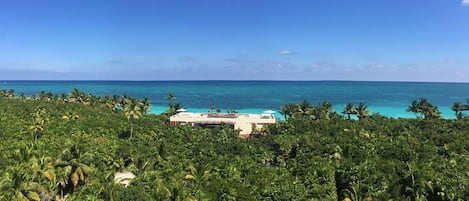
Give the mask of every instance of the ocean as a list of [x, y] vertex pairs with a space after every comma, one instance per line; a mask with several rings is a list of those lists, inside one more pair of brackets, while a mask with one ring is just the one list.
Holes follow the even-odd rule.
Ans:
[[97, 95], [120, 95], [124, 94], [141, 98], [145, 97], [150, 99], [153, 105], [151, 112], [156, 114], [164, 112], [167, 108], [168, 101], [166, 98], [169, 92], [176, 96], [175, 102], [180, 103], [189, 111], [200, 112], [207, 112], [211, 103], [224, 112], [231, 108], [241, 113], [260, 113], [266, 110], [272, 110], [277, 111], [276, 116], [280, 118], [283, 116], [278, 113], [280, 106], [290, 103], [296, 103], [302, 100], [308, 100], [312, 104], [324, 101], [331, 102], [337, 112], [341, 112], [345, 104], [349, 102], [356, 104], [365, 101], [372, 113], [378, 113], [385, 116], [397, 118], [397, 117], [410, 118], [415, 117], [413, 114], [405, 111], [411, 101], [421, 97], [426, 98], [432, 103], [437, 105], [445, 118], [455, 118], [454, 113], [450, 108], [455, 101], [465, 103], [469, 96], [469, 83], [392, 82], [344, 81], [0, 81], [0, 89], [14, 89], [17, 94], [22, 93], [29, 95], [36, 94], [42, 91], [56, 93], [68, 93], [74, 88]]

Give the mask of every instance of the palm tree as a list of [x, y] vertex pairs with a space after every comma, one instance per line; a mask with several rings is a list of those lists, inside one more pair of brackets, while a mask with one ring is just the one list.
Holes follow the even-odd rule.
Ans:
[[354, 111], [356, 116], [357, 116], [359, 120], [369, 117], [369, 111], [367, 109], [368, 106], [364, 103], [362, 102], [361, 101], [356, 109], [355, 107], [355, 111]]
[[117, 95], [113, 95], [112, 98], [112, 102], [116, 103], [116, 104], [120, 102], [120, 97]]
[[333, 107], [331, 103], [327, 101], [324, 101], [318, 106], [319, 110], [319, 118], [323, 118], [329, 120], [330, 118], [330, 114], [333, 109]]
[[0, 98], [3, 98], [7, 97], [7, 91], [5, 90], [0, 90]]
[[89, 173], [92, 169], [87, 165], [82, 163], [77, 159], [73, 159], [69, 161], [64, 161], [60, 159], [55, 162], [55, 168], [57, 171], [57, 182], [56, 184], [59, 190], [60, 196], [62, 200], [64, 200], [66, 192], [72, 192], [76, 189], [79, 184], [85, 184]]
[[[31, 179], [28, 171], [30, 169], [25, 162], [16, 166], [11, 166], [7, 167], [6, 173], [0, 179], [0, 191], [1, 192], [0, 198], [7, 200], [22, 200], [26, 201], [31, 200], [41, 200], [40, 194], [45, 196], [50, 194], [40, 183], [31, 181], [29, 180]], [[5, 193], [7, 199], [4, 198]]]
[[32, 124], [29, 128], [33, 131], [34, 135], [34, 140], [37, 140], [38, 138], [38, 134], [44, 130], [44, 126], [49, 120], [47, 116], [47, 112], [46, 109], [42, 108], [36, 108], [34, 112], [30, 114], [33, 118], [33, 126]]
[[40, 100], [46, 100], [47, 96], [45, 91], [41, 91], [38, 95], [37, 99], [38, 98]]
[[183, 106], [179, 103], [170, 103], [169, 106], [168, 113], [170, 116], [176, 114], [178, 110], [183, 108]]
[[67, 103], [68, 99], [67, 100], [67, 95], [65, 93], [61, 93], [61, 94], [57, 96], [57, 101], [60, 103]]
[[124, 107], [124, 112], [126, 117], [129, 121], [131, 126], [131, 130], [130, 137], [132, 137], [133, 133], [133, 122], [135, 119], [139, 119], [142, 115], [143, 117], [141, 102], [139, 102], [135, 100], [130, 99], [126, 102], [130, 102]]
[[68, 111], [69, 112], [67, 112], [63, 115], [61, 119], [65, 120], [66, 121], [71, 121], [79, 119], [79, 115], [76, 114], [76, 113]]
[[126, 94], [125, 94], [121, 96], [119, 101], [119, 105], [123, 108], [127, 107], [127, 104], [129, 104], [129, 99]]
[[99, 103], [100, 99], [101, 98], [97, 96], [90, 93], [86, 94], [85, 96], [87, 104], [88, 105], [92, 105], [92, 106], [100, 104]]
[[425, 106], [424, 112], [425, 118], [436, 119], [441, 118], [441, 113], [438, 108], [438, 106], [433, 105], [429, 103], [427, 103], [429, 104]]
[[406, 110], [407, 112], [411, 112], [415, 114], [417, 118], [421, 118], [422, 112], [421, 107], [420, 109], [419, 101], [415, 100], [414, 99]]
[[455, 113], [455, 115], [458, 120], [462, 118], [460, 117], [463, 117], [462, 112], [461, 112], [464, 106], [464, 104], [463, 106], [460, 102], [457, 102], [453, 103], [453, 104], [451, 108]]
[[177, 99], [176, 98], [176, 97], [171, 91], [166, 98], [168, 100], [170, 101], [168, 102], [171, 102]]
[[287, 119], [292, 117], [295, 112], [296, 106], [295, 104], [289, 103], [287, 105], [281, 106], [280, 110], [280, 114], [284, 115], [284, 118]]
[[466, 103], [468, 103], [461, 106], [461, 111], [468, 111], [469, 109], [469, 99], [466, 99]]
[[70, 102], [77, 103], [81, 103], [83, 98], [84, 93], [79, 90], [76, 88], [74, 88], [70, 93], [68, 97], [68, 101]]
[[22, 100], [26, 99], [26, 95], [24, 93], [20, 93], [18, 97]]
[[116, 108], [115, 109], [116, 104], [117, 103], [113, 101], [112, 97], [111, 97], [107, 95], [106, 95], [102, 97], [101, 96], [99, 100], [100, 106], [107, 108], [110, 110], [114, 111]]
[[32, 132], [33, 132], [34, 136], [34, 140], [37, 140], [38, 138], [39, 133], [43, 131], [44, 130], [44, 126], [40, 124], [36, 124], [32, 125], [29, 127]]
[[171, 92], [171, 94], [170, 92], [166, 98], [169, 101], [168, 106], [168, 113], [169, 115], [173, 115], [175, 114], [177, 110], [182, 108], [182, 105], [177, 103], [173, 103], [174, 100], [176, 100], [176, 96]]
[[347, 119], [350, 120], [351, 118], [351, 114], [355, 113], [354, 112], [354, 107], [355, 107], [353, 103], [348, 103], [344, 106], [344, 110], [342, 112], [343, 114], [347, 114]]
[[93, 105], [93, 96], [91, 94], [87, 94], [83, 93], [80, 100], [80, 103], [86, 106]]
[[309, 101], [306, 100], [302, 100], [301, 102], [297, 104], [297, 109], [296, 113], [303, 118], [307, 118], [310, 113], [312, 109], [312, 107], [309, 102]]
[[12, 89], [8, 90], [10, 91], [2, 90], [0, 90], [0, 98], [6, 98], [11, 99], [16, 97], [15, 91]]
[[213, 113], [213, 109], [215, 109], [215, 105], [214, 104], [210, 104], [208, 111], [208, 113], [211, 113], [209, 114]]
[[428, 102], [425, 106], [424, 108], [424, 112], [425, 118], [431, 118], [433, 119], [437, 118], [441, 118], [441, 113], [438, 108], [438, 106], [433, 105]]
[[151, 103], [149, 99], [147, 98], [145, 98], [141, 100], [142, 112], [145, 114], [149, 112], [150, 111]]
[[15, 91], [12, 89], [8, 91], [6, 95], [8, 99], [9, 98], [12, 99], [10, 98], [15, 98], [16, 96]]
[[408, 107], [406, 111], [414, 113], [419, 119], [423, 116], [426, 120], [427, 119], [441, 118], [441, 113], [438, 109], [438, 107], [430, 103], [427, 99], [423, 98], [419, 98], [418, 100], [414, 100], [412, 101], [410, 106]]

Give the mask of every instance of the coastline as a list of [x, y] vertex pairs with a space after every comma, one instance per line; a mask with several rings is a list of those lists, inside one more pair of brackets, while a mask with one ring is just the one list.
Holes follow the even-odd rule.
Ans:
[[22, 80], [0, 81], [0, 88], [7, 90], [13, 89], [18, 94], [23, 93], [27, 96], [40, 93], [42, 91], [57, 94], [69, 94], [72, 89], [76, 88], [82, 91], [102, 96], [107, 95], [127, 95], [139, 98], [149, 98], [153, 106], [152, 113], [158, 114], [164, 112], [167, 108], [168, 102], [166, 98], [169, 92], [175, 94], [176, 98], [175, 102], [180, 103], [185, 108], [195, 112], [207, 112], [209, 106], [213, 104], [224, 112], [229, 108], [234, 109], [241, 113], [260, 113], [266, 110], [277, 110], [276, 117], [283, 118], [278, 112], [281, 106], [290, 103], [297, 103], [302, 100], [307, 100], [312, 104], [324, 101], [328, 101], [334, 105], [335, 110], [339, 113], [343, 110], [343, 106], [349, 102], [356, 104], [363, 101], [373, 113], [378, 113], [384, 116], [395, 118], [415, 118], [414, 114], [406, 111], [411, 101], [420, 98], [426, 98], [433, 104], [438, 106], [444, 118], [449, 119], [455, 119], [454, 113], [450, 108], [454, 102], [465, 102], [469, 93], [469, 83], [415, 82], [375, 81], [348, 81], [344, 80], [316, 81], [301, 81], [253, 80], [249, 81], [243, 80], [201, 80], [193, 81], [189, 80], [171, 81], [129, 81], [109, 80], [105, 81], [97, 80], [90, 81], [84, 80], [74, 81]]
[[[398, 107], [376, 106], [370, 106], [369, 109], [372, 115], [378, 113], [389, 118], [417, 118], [414, 114], [406, 111], [407, 107]], [[249, 108], [247, 109], [242, 109], [236, 110], [240, 113], [248, 113], [259, 114], [268, 109], [275, 111], [274, 116], [280, 120], [284, 120], [284, 116], [279, 113], [279, 109], [271, 108]], [[446, 108], [439, 108], [440, 112], [441, 112], [444, 119], [455, 119], [454, 112], [448, 107]], [[152, 106], [150, 112], [152, 114], [161, 114], [167, 110], [167, 106]], [[189, 112], [206, 113], [208, 112], [208, 108], [186, 108]], [[340, 114], [344, 106], [338, 105], [334, 105], [335, 111]], [[221, 109], [221, 113], [226, 113], [226, 109]]]

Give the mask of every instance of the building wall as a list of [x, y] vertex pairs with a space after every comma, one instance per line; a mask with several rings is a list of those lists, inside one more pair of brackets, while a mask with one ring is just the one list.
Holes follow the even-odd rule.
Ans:
[[241, 129], [240, 136], [248, 136], [253, 132], [253, 128], [260, 129], [266, 125], [275, 123], [275, 118], [263, 118], [266, 117], [261, 115], [255, 114], [240, 114], [238, 118], [208, 118], [207, 114], [191, 113], [183, 113], [181, 114], [177, 114], [170, 117], [170, 125], [173, 126], [183, 124], [187, 124], [192, 125], [207, 122], [213, 123], [224, 122], [234, 125], [234, 129]]

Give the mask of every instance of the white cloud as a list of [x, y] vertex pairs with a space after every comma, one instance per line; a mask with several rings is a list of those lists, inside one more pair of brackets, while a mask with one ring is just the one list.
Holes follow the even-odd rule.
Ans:
[[462, 4], [465, 6], [469, 6], [469, 0], [462, 0]]
[[279, 52], [279, 54], [284, 55], [298, 55], [299, 53], [299, 52], [288, 50], [283, 50]]

